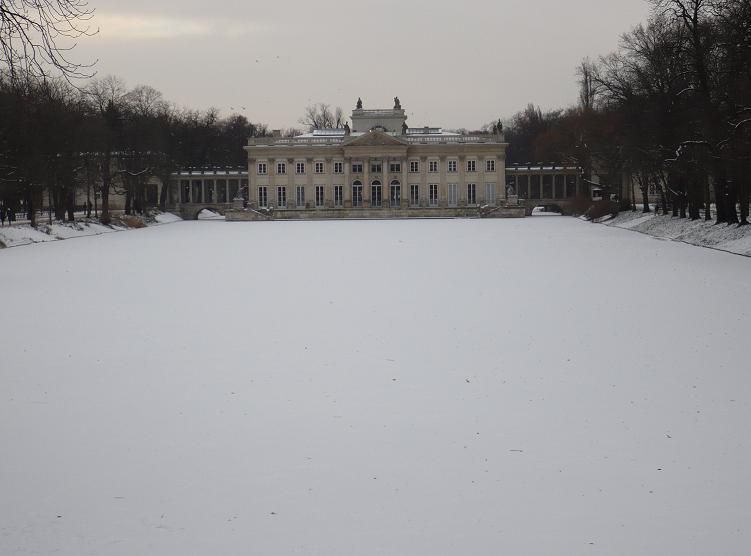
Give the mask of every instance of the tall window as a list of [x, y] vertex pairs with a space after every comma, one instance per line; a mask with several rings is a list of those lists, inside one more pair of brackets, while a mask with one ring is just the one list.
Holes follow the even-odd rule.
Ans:
[[391, 173], [401, 173], [401, 163], [397, 162], [391, 162], [389, 166], [390, 172]]
[[263, 207], [264, 208], [268, 206], [268, 192], [266, 186], [259, 186], [258, 189], [258, 203], [259, 207]]
[[325, 170], [325, 166], [324, 162], [315, 162], [315, 173], [318, 174], [323, 174]]
[[447, 170], [450, 173], [456, 173], [457, 171], [457, 161], [455, 160], [449, 160], [447, 164], [448, 165]]
[[323, 185], [315, 185], [315, 207], [323, 207], [325, 199], [325, 189]]
[[379, 161], [371, 161], [370, 166], [370, 172], [374, 174], [377, 174], [382, 172], [382, 163]]
[[467, 186], [467, 205], [473, 205], [477, 204], [476, 197], [476, 184], [470, 182]]
[[495, 183], [486, 183], [486, 193], [485, 200], [486, 198], [486, 203], [491, 204], [495, 204], [496, 199], [495, 190]]
[[343, 185], [335, 185], [334, 188], [334, 204], [337, 208], [343, 206]]
[[281, 208], [285, 208], [287, 204], [286, 187], [284, 186], [277, 186], [277, 206]]
[[410, 184], [410, 206], [419, 206], [419, 184]]
[[419, 168], [419, 161], [411, 161], [409, 162], [410, 166], [410, 173], [419, 173], [420, 169]]
[[286, 173], [286, 163], [282, 162], [278, 162], [280, 163], [277, 163], [277, 174], [280, 175], [285, 175]]
[[354, 181], [352, 188], [352, 207], [361, 207], [363, 199], [363, 184], [359, 181]]
[[438, 206], [438, 184], [429, 184], [429, 202], [430, 206]]
[[382, 186], [381, 182], [376, 180], [371, 183], [371, 207], [382, 207]]
[[401, 203], [401, 189], [400, 182], [396, 180], [393, 180], [390, 185], [390, 207], [399, 207]]
[[351, 166], [352, 170], [352, 173], [357, 174], [362, 174], [363, 172], [363, 163], [361, 162], [352, 162]]
[[303, 186], [297, 186], [296, 189], [296, 205], [299, 207], [304, 207], [305, 205], [305, 187]]
[[342, 174], [343, 172], [343, 163], [341, 162], [334, 162], [334, 174]]
[[297, 162], [296, 165], [296, 174], [305, 174], [305, 163], [303, 162]]
[[453, 183], [448, 183], [448, 202], [449, 206], [457, 206], [457, 184]]
[[257, 166], [257, 174], [260, 175], [266, 175], [267, 173], [267, 164], [265, 163], [258, 163]]
[[439, 172], [439, 161], [437, 160], [430, 160], [428, 164], [429, 164], [429, 172], [431, 173], [435, 173]]
[[467, 160], [466, 163], [467, 168], [467, 172], [472, 173], [476, 172], [476, 160]]
[[496, 167], [495, 163], [496, 163], [495, 159], [486, 159], [486, 172], [494, 172], [496, 171]]

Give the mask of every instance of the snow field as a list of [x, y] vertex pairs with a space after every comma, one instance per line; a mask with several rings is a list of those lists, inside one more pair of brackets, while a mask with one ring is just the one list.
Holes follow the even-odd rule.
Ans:
[[751, 379], [746, 338], [751, 324], [748, 259], [567, 218], [472, 220], [226, 223], [193, 222], [0, 251], [0, 291], [5, 292], [0, 374], [0, 553], [93, 555], [272, 554], [338, 555], [575, 554], [745, 554], [749, 543]]

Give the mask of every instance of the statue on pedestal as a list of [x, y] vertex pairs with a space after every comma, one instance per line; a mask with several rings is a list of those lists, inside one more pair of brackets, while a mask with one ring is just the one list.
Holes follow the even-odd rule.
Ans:
[[396, 109], [397, 110], [402, 108], [398, 96], [396, 97], [394, 97], [394, 109]]
[[361, 98], [358, 97], [358, 99], [356, 105], [356, 109], [361, 109], [363, 108], [363, 104]]
[[402, 135], [406, 135], [407, 134], [408, 126], [405, 121], [404, 123], [403, 121], [402, 128]]
[[351, 129], [348, 123], [345, 123], [344, 128], [345, 136], [349, 136], [351, 133]]

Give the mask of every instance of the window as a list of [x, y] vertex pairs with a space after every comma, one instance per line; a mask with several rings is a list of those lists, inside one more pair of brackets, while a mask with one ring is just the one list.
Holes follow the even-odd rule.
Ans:
[[390, 172], [392, 173], [401, 173], [401, 163], [397, 162], [393, 162], [389, 164]]
[[448, 163], [448, 167], [447, 171], [450, 173], [456, 173], [457, 171], [457, 161], [455, 160], [449, 160]]
[[401, 203], [401, 190], [400, 181], [395, 180], [390, 183], [390, 207], [400, 207]]
[[267, 175], [267, 164], [265, 163], [258, 163], [257, 166], [257, 174], [260, 175]]
[[476, 199], [476, 184], [472, 183], [467, 184], [467, 205], [473, 205], [477, 204]]
[[337, 208], [343, 206], [343, 185], [335, 185], [334, 188], [334, 204]]
[[357, 174], [362, 174], [363, 172], [363, 166], [362, 162], [353, 162], [352, 165], [352, 173]]
[[451, 182], [448, 186], [448, 202], [449, 206], [457, 206], [457, 184]]
[[304, 207], [305, 205], [305, 187], [303, 186], [297, 186], [296, 189], [296, 205], [299, 207]]
[[343, 172], [343, 163], [341, 162], [335, 162], [334, 165], [334, 174], [342, 174]]
[[325, 199], [325, 189], [323, 185], [315, 185], [315, 207], [323, 207]]
[[496, 163], [495, 159], [486, 159], [486, 172], [495, 172], [496, 170], [495, 161]]
[[382, 163], [379, 161], [372, 161], [370, 164], [370, 172], [374, 174], [377, 174], [382, 172]]
[[375, 181], [371, 183], [371, 207], [382, 207], [382, 186], [380, 181]]
[[323, 174], [324, 172], [325, 166], [324, 162], [315, 162], [315, 173], [318, 174]]
[[268, 206], [268, 194], [266, 186], [258, 187], [258, 206], [264, 208]]
[[486, 191], [485, 200], [487, 204], [495, 204], [496, 197], [495, 192], [495, 183], [486, 183]]
[[430, 160], [429, 163], [429, 172], [431, 173], [435, 173], [439, 172], [439, 161], [435, 160]]
[[438, 206], [438, 184], [429, 184], [429, 204], [432, 206]]
[[419, 184], [410, 184], [410, 206], [419, 206]]
[[410, 161], [410, 173], [419, 173], [419, 161]]
[[192, 195], [191, 199], [193, 203], [199, 203], [203, 202], [202, 197], [203, 199], [202, 192], [202, 180], [192, 180]]
[[296, 174], [300, 175], [301, 174], [305, 174], [305, 163], [303, 162], [297, 162], [296, 165]]
[[359, 181], [354, 181], [352, 188], [353, 188], [352, 193], [352, 207], [361, 207], [363, 199], [363, 184]]
[[467, 160], [466, 163], [467, 168], [467, 172], [473, 173], [476, 172], [476, 160]]
[[280, 175], [285, 175], [286, 173], [286, 163], [282, 162], [278, 162], [280, 163], [277, 163], [277, 174]]
[[281, 208], [285, 208], [287, 203], [286, 194], [286, 186], [277, 186], [277, 206]]
[[214, 180], [205, 180], [205, 191], [206, 197], [205, 202], [210, 203], [214, 202]]

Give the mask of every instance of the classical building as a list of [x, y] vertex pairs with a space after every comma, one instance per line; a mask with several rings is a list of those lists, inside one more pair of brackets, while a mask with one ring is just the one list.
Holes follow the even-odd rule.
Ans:
[[517, 205], [514, 191], [510, 202], [507, 198], [505, 166], [506, 143], [500, 125], [488, 134], [464, 135], [433, 127], [408, 128], [406, 114], [396, 97], [393, 109], [364, 109], [360, 100], [351, 117], [351, 128], [317, 130], [297, 137], [250, 138], [248, 146], [248, 200], [245, 215], [232, 211], [228, 212], [228, 219], [252, 219], [273, 212], [273, 218], [298, 218], [452, 216], [477, 215], [480, 209], [497, 216], [524, 216], [524, 208]]

